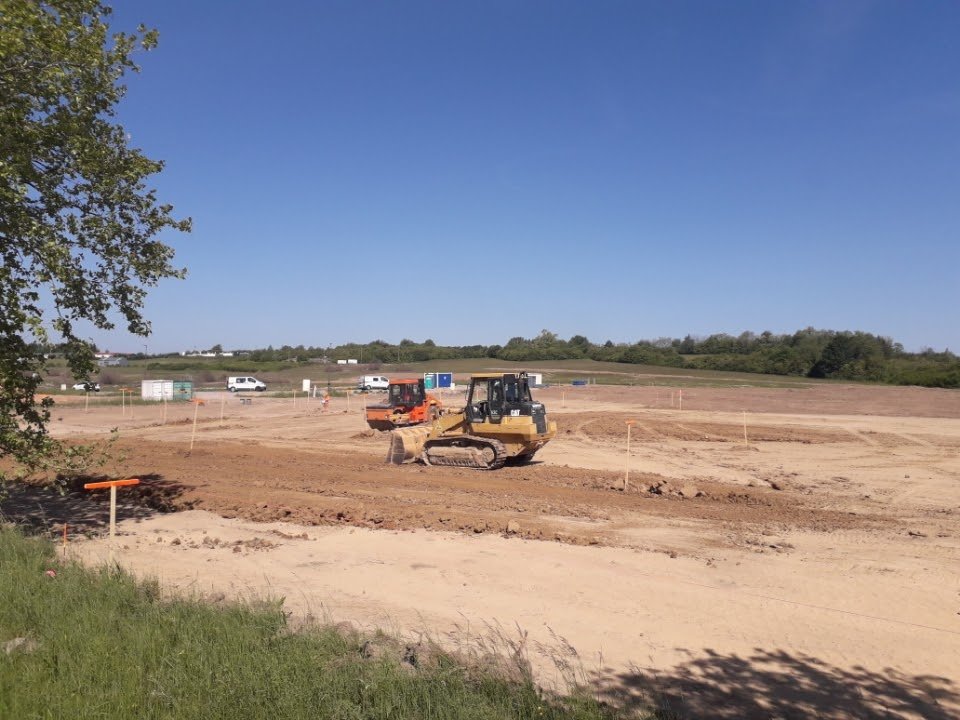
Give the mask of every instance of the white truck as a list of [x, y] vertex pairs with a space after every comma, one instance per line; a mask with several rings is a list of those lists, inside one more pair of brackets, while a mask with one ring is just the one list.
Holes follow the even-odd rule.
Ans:
[[379, 390], [387, 390], [389, 387], [389, 382], [388, 378], [384, 376], [368, 375], [363, 375], [358, 380], [357, 388], [362, 391]]
[[255, 391], [266, 391], [266, 384], [251, 376], [228, 376], [226, 388], [231, 392], [246, 391], [250, 390]]

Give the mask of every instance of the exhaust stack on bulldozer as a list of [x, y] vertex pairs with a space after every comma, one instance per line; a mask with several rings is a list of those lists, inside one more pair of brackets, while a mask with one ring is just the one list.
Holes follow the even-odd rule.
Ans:
[[556, 435], [556, 423], [548, 421], [545, 407], [532, 399], [526, 372], [501, 374], [485, 373], [472, 376], [466, 405], [461, 411], [450, 411], [434, 419], [429, 425], [394, 430], [391, 435], [391, 445], [386, 462], [398, 464], [420, 460], [429, 465], [456, 466], [488, 470], [496, 469], [508, 462], [519, 464], [529, 462], [537, 451]]

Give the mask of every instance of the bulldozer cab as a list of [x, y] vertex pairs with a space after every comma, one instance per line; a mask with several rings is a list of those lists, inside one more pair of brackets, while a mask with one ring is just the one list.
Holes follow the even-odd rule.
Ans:
[[527, 373], [518, 374], [488, 375], [476, 375], [471, 378], [471, 384], [468, 395], [467, 407], [468, 421], [472, 423], [490, 422], [498, 425], [504, 416], [516, 416], [533, 415], [534, 405], [529, 388]]
[[388, 389], [388, 404], [393, 407], [406, 406], [412, 407], [417, 406], [424, 402], [425, 396], [425, 388], [423, 379], [416, 380], [402, 380], [391, 382]]

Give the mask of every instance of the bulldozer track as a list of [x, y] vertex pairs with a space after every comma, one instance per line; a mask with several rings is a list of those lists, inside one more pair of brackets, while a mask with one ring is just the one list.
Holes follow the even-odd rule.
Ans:
[[[426, 464], [432, 466], [447, 466], [464, 467], [482, 470], [495, 470], [503, 467], [507, 459], [507, 450], [505, 445], [497, 439], [466, 435], [447, 438], [437, 438], [426, 442], [422, 457]], [[488, 447], [494, 451], [494, 458], [492, 462], [486, 464], [479, 462], [475, 453], [465, 453], [461, 456], [430, 456], [430, 450], [437, 447], [456, 448], [469, 448]]]

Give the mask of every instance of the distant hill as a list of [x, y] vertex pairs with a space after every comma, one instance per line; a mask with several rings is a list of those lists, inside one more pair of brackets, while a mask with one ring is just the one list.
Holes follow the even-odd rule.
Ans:
[[332, 348], [288, 346], [247, 351], [244, 358], [256, 362], [290, 360], [308, 361], [323, 357], [330, 361], [356, 359], [364, 363], [413, 362], [475, 358], [485, 358], [523, 362], [579, 359], [680, 368], [769, 374], [787, 376], [868, 381], [891, 384], [952, 388], [960, 388], [960, 358], [948, 350], [910, 353], [892, 339], [858, 331], [838, 331], [807, 328], [790, 334], [744, 332], [737, 336], [716, 334], [705, 337], [663, 338], [625, 343], [595, 343], [580, 334], [564, 340], [546, 329], [533, 338], [513, 337], [504, 345], [441, 346], [428, 339], [419, 343], [405, 338], [398, 345], [376, 340], [365, 344], [351, 343]]

